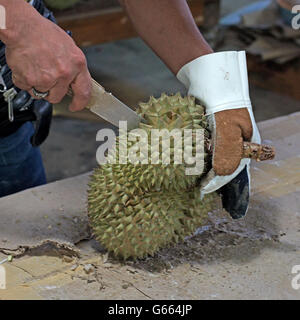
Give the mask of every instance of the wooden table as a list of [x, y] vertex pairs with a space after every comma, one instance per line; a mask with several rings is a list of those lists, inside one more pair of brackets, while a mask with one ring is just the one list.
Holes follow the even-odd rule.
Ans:
[[[129, 19], [124, 11], [115, 0], [110, 1], [112, 6], [103, 5], [103, 2], [90, 0], [92, 1], [87, 5], [79, 5], [72, 9], [54, 13], [59, 24], [63, 29], [72, 31], [74, 39], [79, 46], [84, 47], [101, 43], [134, 37], [137, 35]], [[188, 0], [193, 15], [198, 26], [210, 26], [218, 23], [219, 15], [220, 0]]]

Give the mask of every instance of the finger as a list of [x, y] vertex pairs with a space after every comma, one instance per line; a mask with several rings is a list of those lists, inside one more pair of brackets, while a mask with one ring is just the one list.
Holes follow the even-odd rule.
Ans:
[[72, 102], [70, 106], [70, 111], [79, 111], [83, 109], [87, 106], [89, 102], [91, 97], [91, 93], [92, 85], [90, 73], [86, 70], [85, 70], [76, 77], [71, 86], [73, 93], [73, 97]]
[[[230, 113], [231, 112], [223, 111], [215, 114], [216, 129], [216, 133], [214, 141], [213, 167], [216, 174], [222, 176], [231, 175], [238, 167], [242, 158], [243, 146], [243, 142], [242, 131], [240, 127], [233, 118]], [[227, 110], [230, 111], [236, 111], [234, 110]]]
[[242, 131], [242, 135], [245, 141], [251, 141], [253, 133], [253, 130], [251, 118], [249, 113], [247, 109], [245, 108], [241, 109], [237, 109], [236, 112], [236, 117], [238, 117], [238, 121]]
[[[36, 93], [35, 93], [33, 88], [30, 88], [30, 90], [27, 90], [33, 99], [34, 98], [36, 100], [40, 100], [45, 99], [48, 97], [43, 98], [36, 95]], [[41, 91], [37, 89], [34, 89], [40, 93], [45, 93], [45, 94], [49, 92], [50, 92], [50, 90], [42, 91]]]
[[[28, 77], [27, 82], [27, 83], [31, 85], [31, 90], [29, 90], [30, 95], [35, 99], [42, 99], [34, 93], [33, 87], [37, 92], [42, 93], [46, 93], [50, 94], [50, 90], [57, 84], [58, 79], [49, 72], [40, 72], [39, 77]], [[37, 73], [38, 72], [34, 73], [37, 74]]]
[[25, 82], [21, 80], [23, 78], [16, 76], [18, 75], [13, 74], [12, 77], [13, 84], [18, 88], [22, 90], [29, 91], [31, 90], [31, 87]]
[[66, 95], [69, 89], [69, 83], [65, 81], [60, 81], [50, 90], [49, 95], [46, 99], [48, 101], [53, 104], [57, 104], [57, 103], [61, 102]]
[[[36, 100], [48, 99], [50, 92], [53, 86], [45, 87], [41, 87], [37, 85], [35, 86], [30, 86], [32, 87], [28, 90], [27, 90], [33, 99], [34, 98]], [[36, 94], [37, 92], [43, 94], [45, 94], [45, 97], [41, 97]]]

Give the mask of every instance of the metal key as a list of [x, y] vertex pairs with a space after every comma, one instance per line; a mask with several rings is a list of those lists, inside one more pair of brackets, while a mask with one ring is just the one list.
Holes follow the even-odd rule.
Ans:
[[3, 93], [7, 91], [7, 87], [2, 75], [2, 73], [1, 73], [3, 69], [4, 68], [0, 67], [1, 68], [0, 75], [0, 92]]
[[17, 90], [16, 92], [15, 88], [12, 88], [3, 93], [3, 95], [5, 100], [8, 104], [8, 117], [10, 122], [12, 122], [14, 121], [14, 117], [13, 102], [14, 99], [17, 94]]

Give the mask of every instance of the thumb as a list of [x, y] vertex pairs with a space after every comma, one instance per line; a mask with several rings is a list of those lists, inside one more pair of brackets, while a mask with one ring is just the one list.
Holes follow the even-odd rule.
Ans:
[[242, 158], [244, 140], [250, 140], [252, 135], [252, 126], [250, 117], [247, 109], [241, 109], [227, 110], [215, 113], [215, 130], [214, 143], [213, 166], [215, 173], [220, 176], [231, 175], [238, 167]]

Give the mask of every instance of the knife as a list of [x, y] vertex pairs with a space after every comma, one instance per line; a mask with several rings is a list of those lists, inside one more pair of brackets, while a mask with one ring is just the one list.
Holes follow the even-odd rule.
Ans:
[[[115, 97], [115, 96], [108, 92], [96, 81], [92, 78], [92, 91], [90, 100], [86, 108], [95, 114], [114, 125], [114, 126], [119, 127], [119, 121], [127, 121], [127, 125], [128, 131], [138, 128], [140, 123], [144, 121], [137, 113]], [[273, 147], [266, 145], [260, 145], [253, 143], [244, 141], [244, 145], [242, 158], [251, 158], [257, 161], [261, 161], [272, 160], [275, 156], [275, 151]], [[68, 93], [69, 97], [73, 95], [71, 88]]]
[[110, 93], [105, 90], [98, 82], [92, 79], [92, 93], [91, 98], [89, 104], [85, 107], [89, 110], [119, 128], [119, 121], [127, 121], [128, 131], [139, 127], [139, 125], [142, 120], [140, 116], [134, 111]]
[[[115, 97], [115, 96], [108, 92], [96, 81], [92, 78], [92, 91], [90, 100], [86, 108], [95, 114], [114, 125], [114, 126], [119, 127], [119, 121], [126, 121], [128, 131], [138, 128], [140, 123], [145, 121], [137, 113]], [[251, 158], [257, 161], [263, 161], [270, 160], [274, 159], [275, 155], [275, 149], [271, 146], [265, 145], [261, 145], [244, 141], [243, 151], [242, 158]], [[210, 141], [208, 139], [207, 144], [208, 152], [212, 152], [210, 145]], [[71, 89], [69, 89], [68, 96], [73, 96], [73, 93]]]

